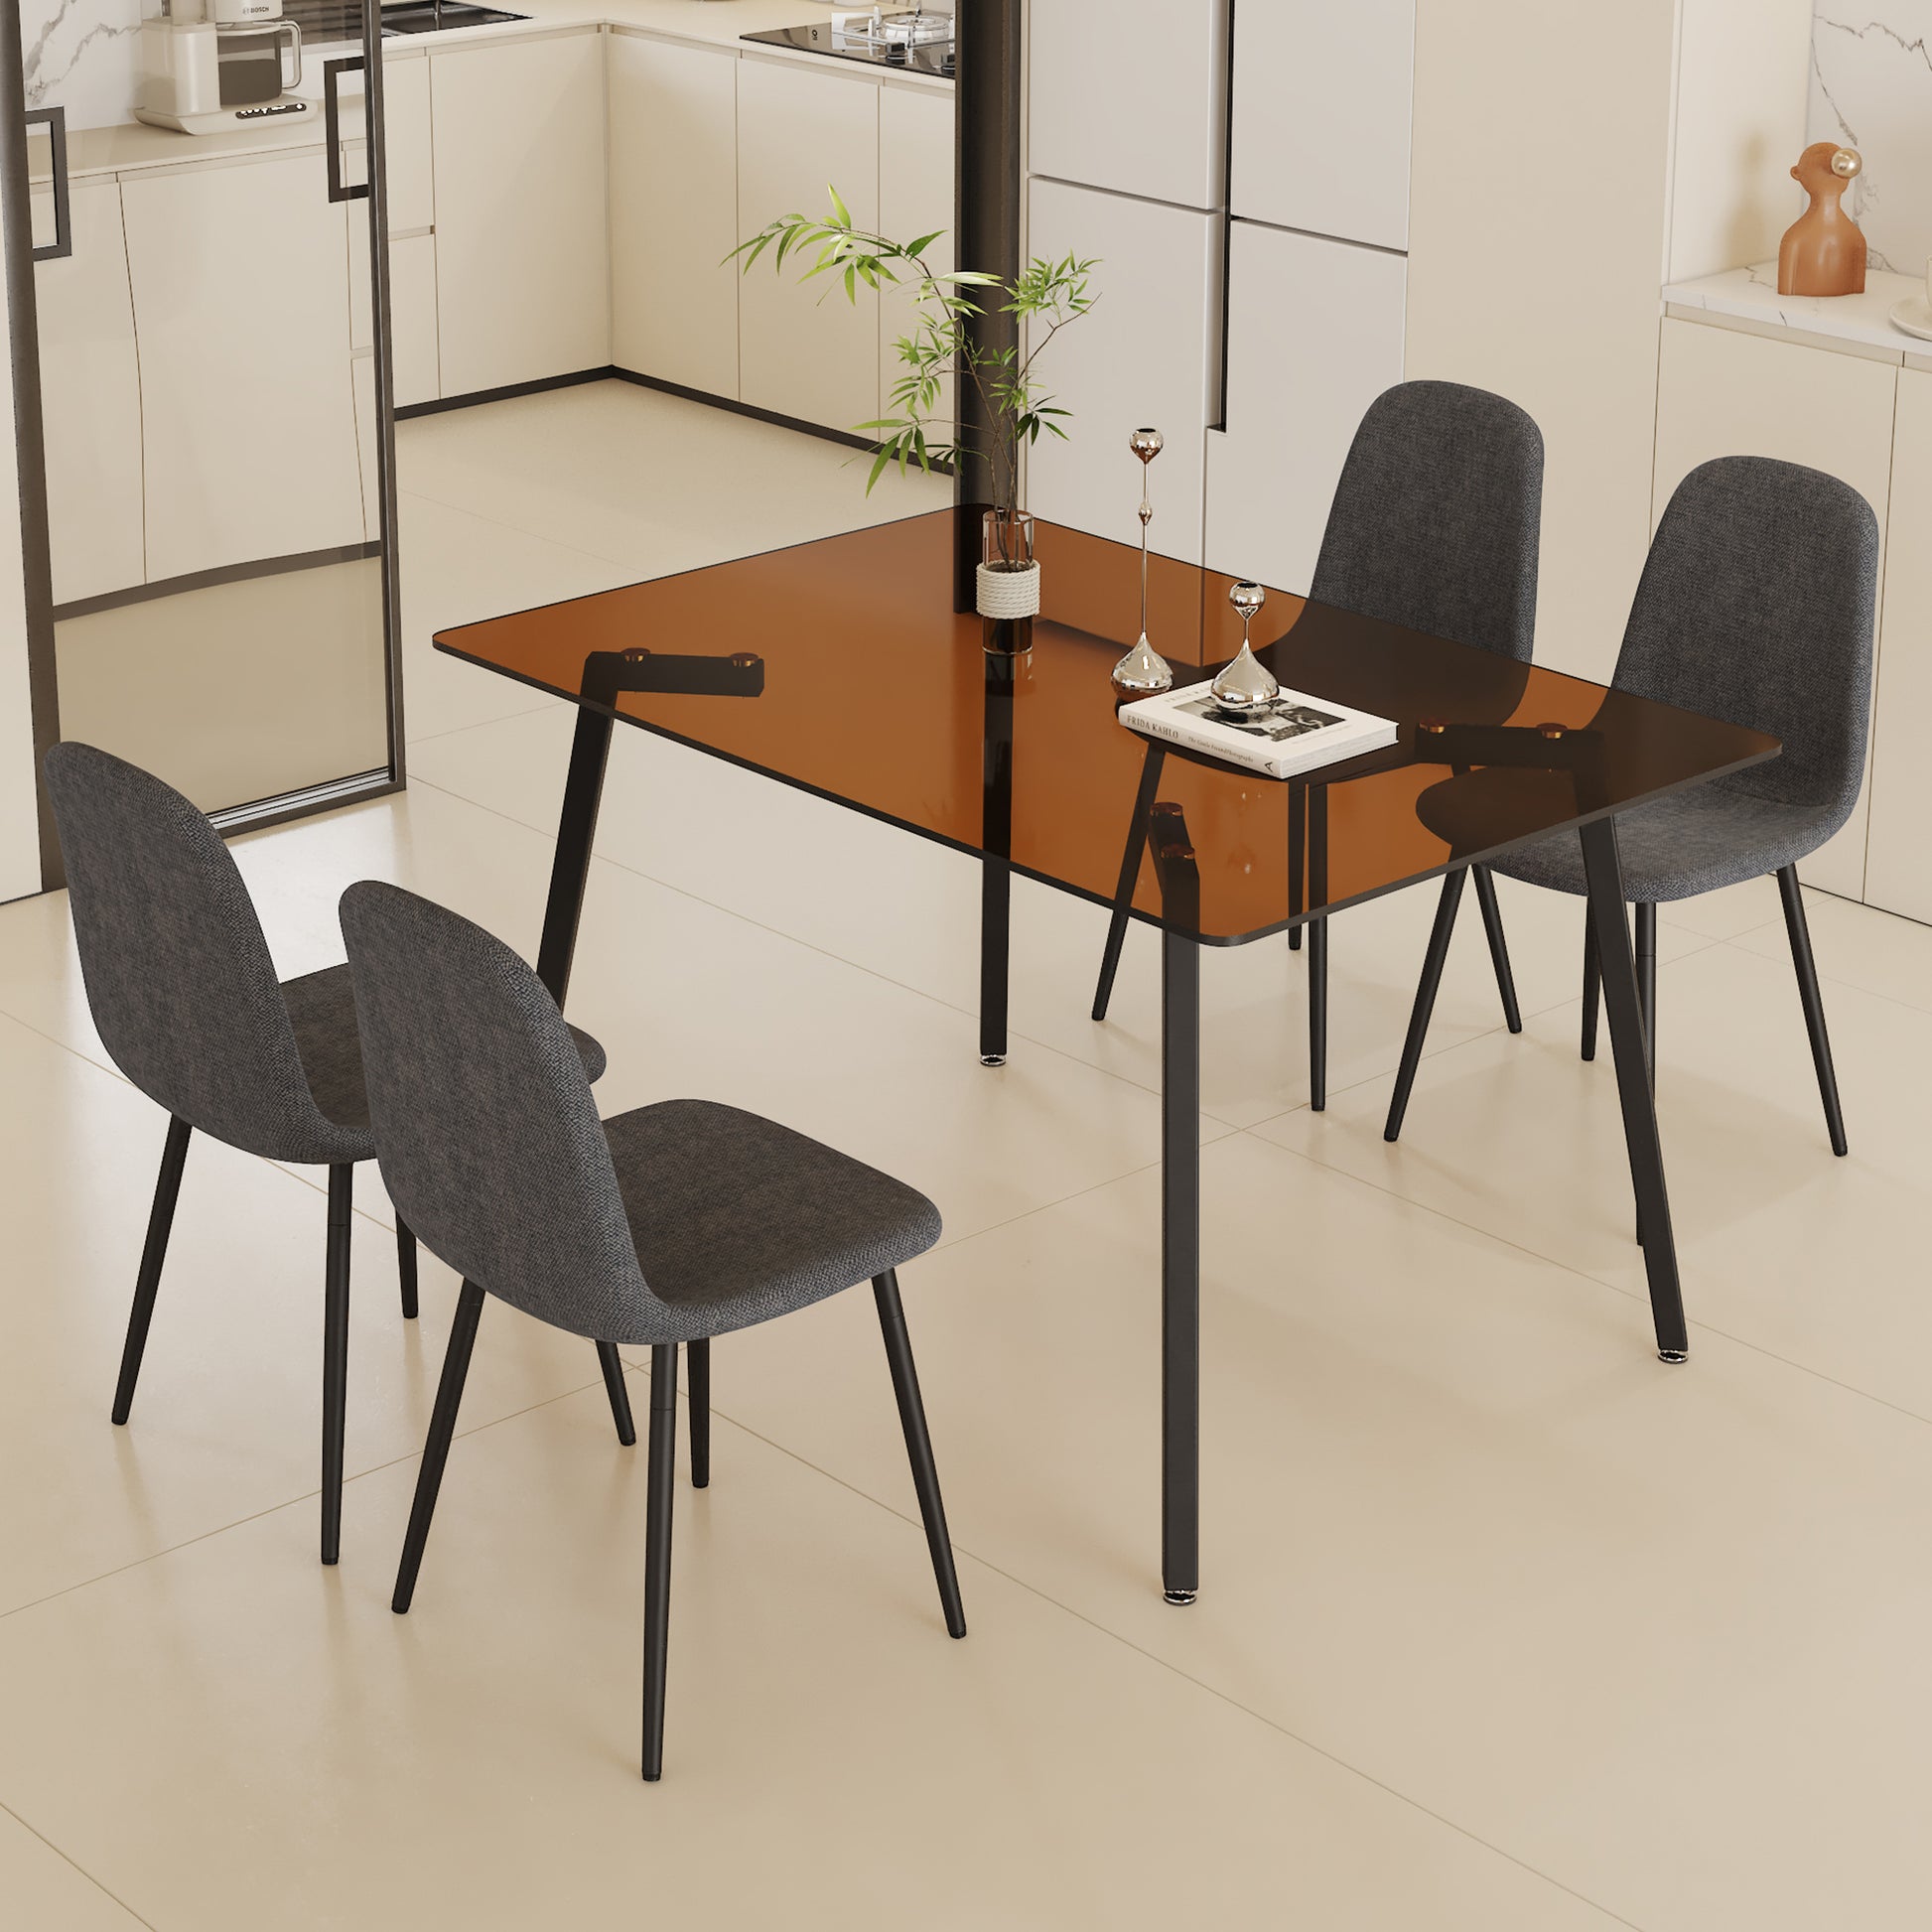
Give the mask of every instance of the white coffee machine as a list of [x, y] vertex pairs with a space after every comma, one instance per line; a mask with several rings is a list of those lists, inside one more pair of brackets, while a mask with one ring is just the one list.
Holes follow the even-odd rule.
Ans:
[[302, 38], [296, 22], [282, 18], [282, 0], [150, 0], [141, 28], [141, 80], [135, 116], [142, 122], [196, 134], [225, 132], [313, 114], [316, 104], [289, 91], [301, 83]]

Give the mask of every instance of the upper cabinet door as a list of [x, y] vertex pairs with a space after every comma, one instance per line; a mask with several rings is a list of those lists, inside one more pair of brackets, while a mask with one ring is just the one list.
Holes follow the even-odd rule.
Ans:
[[[1038, 176], [1202, 209], [1221, 208], [1226, 196], [1227, 0], [1032, 0], [1029, 36], [1029, 170]], [[1256, 0], [1242, 8], [1238, 36], [1246, 37], [1248, 16], [1270, 12], [1285, 0]]]
[[[71, 254], [35, 265], [54, 603], [58, 606], [140, 585], [145, 576], [141, 464], [141, 395], [118, 182], [111, 179], [75, 182], [70, 190]], [[51, 195], [34, 195], [35, 230], [51, 229]]]
[[[745, 57], [738, 64], [738, 220], [741, 239], [788, 212], [829, 216], [828, 186], [837, 189], [858, 227], [876, 232], [879, 216], [879, 85], [869, 78], [849, 78], [836, 71], [841, 63], [769, 62]], [[771, 266], [775, 250], [766, 250], [739, 287], [741, 401], [819, 426], [848, 431], [879, 416], [879, 297], [861, 283], [851, 303], [841, 281], [828, 275], [801, 287], [798, 279], [816, 256], [788, 257], [780, 270]]]
[[1416, 0], [1266, 0], [1239, 8], [1234, 33], [1232, 210], [1239, 217], [1399, 250], [1407, 250]]
[[726, 259], [738, 242], [736, 57], [731, 52], [617, 33], [609, 42], [611, 241], [613, 260], [614, 359], [621, 368], [734, 400], [739, 396], [739, 266]]
[[447, 398], [604, 366], [611, 361], [604, 51], [602, 34], [588, 33], [435, 52], [430, 57], [441, 387]]
[[192, 164], [123, 180], [122, 199], [141, 383], [148, 581], [362, 543], [362, 497], [350, 386], [345, 206], [329, 202], [323, 153], [318, 150], [231, 166]]

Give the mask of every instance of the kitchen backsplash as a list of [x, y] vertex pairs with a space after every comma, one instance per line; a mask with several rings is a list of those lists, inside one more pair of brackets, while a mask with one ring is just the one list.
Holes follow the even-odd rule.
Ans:
[[[1913, 275], [1923, 272], [1932, 253], [1932, 0], [1876, 0], [1884, 9], [1882, 20], [1840, 0], [1817, 0], [1813, 29], [1808, 139], [1835, 140], [1858, 148], [1865, 168], [1849, 202], [1867, 237], [1873, 264]], [[1803, 205], [1794, 188], [1793, 216]]]
[[111, 125], [132, 121], [137, 89], [140, 0], [20, 0], [26, 104], [30, 107], [63, 105], [70, 129]]

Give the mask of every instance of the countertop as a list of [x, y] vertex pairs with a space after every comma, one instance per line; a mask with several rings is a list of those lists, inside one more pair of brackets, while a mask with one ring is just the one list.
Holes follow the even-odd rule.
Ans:
[[1667, 311], [1687, 318], [1749, 328], [1753, 333], [1779, 334], [1811, 345], [1921, 367], [1932, 367], [1932, 342], [1911, 336], [1890, 323], [1889, 311], [1902, 300], [1927, 293], [1923, 278], [1875, 270], [1869, 271], [1863, 294], [1838, 297], [1781, 296], [1776, 289], [1776, 263], [1768, 262], [1667, 286], [1662, 291]]
[[[385, 45], [385, 63], [562, 31], [609, 28], [725, 49], [896, 86], [951, 91], [951, 82], [770, 46], [741, 47], [743, 34], [795, 25], [862, 8], [827, 8], [811, 0], [505, 0], [528, 20], [396, 39]], [[323, 122], [319, 112], [300, 120], [223, 134], [196, 136], [138, 123], [73, 131], [69, 138], [69, 171], [75, 179], [263, 153], [304, 151], [323, 147]], [[302, 96], [320, 101], [323, 60], [342, 50], [306, 50]], [[351, 139], [359, 136], [359, 117], [352, 93], [344, 90], [344, 135]], [[36, 158], [46, 150], [35, 142]]]

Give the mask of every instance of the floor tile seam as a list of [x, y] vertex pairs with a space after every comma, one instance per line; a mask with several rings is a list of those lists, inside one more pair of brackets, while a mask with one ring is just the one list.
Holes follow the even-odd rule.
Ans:
[[[1533, 1875], [1634, 1932], [1645, 1929], [1583, 1892], [1344, 1757], [1138, 1642], [954, 1538], [949, 1539], [954, 1552], [1110, 1642], [1174, 1677], [1182, 1683], [1305, 1749], [1468, 1842]], [[712, 1415], [911, 1530], [922, 1534], [921, 1522], [742, 1421], [714, 1403]]]
[[[195, 1535], [51, 1591], [42, 1596], [0, 1610], [0, 1633], [9, 1619], [162, 1560], [291, 1508], [316, 1501], [321, 1494], [319, 1486], [283, 1498], [230, 1521], [210, 1527]], [[496, 1417], [454, 1430], [453, 1443], [481, 1433], [605, 1386], [601, 1378], [580, 1384]], [[418, 1449], [345, 1475], [345, 1498], [355, 1483], [421, 1458], [423, 1450]]]
[[[1518, 1239], [1466, 1219], [1440, 1206], [1415, 1199], [1382, 1182], [1326, 1161], [1307, 1150], [1268, 1140], [1253, 1130], [1242, 1131], [1265, 1147], [1286, 1154], [1349, 1181], [1356, 1182], [1404, 1206], [1423, 1213], [1647, 1308], [1650, 1302], [1647, 1288], [1629, 1287], [1564, 1257], [1549, 1254]], [[1913, 1422], [1932, 1426], [1932, 1414], [1925, 1414], [1690, 1312], [1687, 1309], [1688, 1325]]]
[[[501, 713], [494, 717], [447, 727], [437, 731], [422, 733], [406, 733], [406, 751], [436, 743], [450, 737], [530, 716], [569, 701], [544, 693], [533, 693], [532, 702]], [[451, 657], [451, 663], [461, 661]], [[407, 778], [405, 783], [417, 781]]]
[[[1885, 1003], [1906, 1012], [1922, 1015], [1932, 1012], [1932, 1002], [1920, 1004], [1845, 978], [1820, 965], [1816, 968], [1821, 982]], [[1760, 963], [1778, 964], [1776, 957], [1739, 943], [1750, 934], [1745, 934], [1721, 942], [1735, 951]]]
[[522, 524], [495, 517], [419, 486], [402, 486], [397, 491], [399, 504], [412, 497], [467, 517], [489, 527], [509, 531], [531, 542], [604, 564], [622, 568], [635, 559], [621, 558], [545, 535]]
[[153, 1922], [135, 1911], [130, 1905], [58, 1844], [30, 1822], [11, 1805], [0, 1803], [0, 1809], [123, 1912], [135, 1923], [154, 1932]]
[[[844, 955], [605, 853], [593, 851], [593, 862], [612, 868], [835, 964], [901, 991], [943, 1011], [970, 1020], [978, 1020], [977, 1011]], [[1140, 1094], [1158, 1097], [1160, 1091], [1113, 1069], [1101, 1067], [1047, 1040], [1043, 1040], [1009, 1026], [1009, 1040], [1019, 1040], [1083, 1071], [1129, 1087]], [[410, 781], [496, 817], [555, 844], [555, 833], [433, 779], [415, 778]], [[1241, 1131], [1240, 1124], [1202, 1109], [1202, 1115], [1230, 1133]]]

